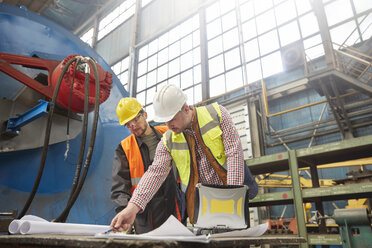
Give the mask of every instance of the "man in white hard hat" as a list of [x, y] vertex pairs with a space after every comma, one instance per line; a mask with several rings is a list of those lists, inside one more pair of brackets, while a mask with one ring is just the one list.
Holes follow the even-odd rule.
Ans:
[[143, 211], [149, 201], [159, 188], [171, 169], [171, 160], [175, 162], [181, 181], [181, 189], [185, 195], [187, 215], [191, 224], [194, 224], [194, 210], [195, 188], [196, 183], [224, 185], [249, 185], [249, 199], [253, 199], [257, 195], [258, 187], [254, 179], [244, 161], [242, 147], [238, 132], [227, 110], [216, 103], [201, 107], [194, 107], [186, 104], [187, 97], [182, 90], [174, 85], [164, 85], [156, 94], [153, 103], [155, 114], [155, 122], [165, 122], [169, 129], [163, 136], [157, 147], [154, 160], [152, 164], [143, 176], [126, 208], [116, 215], [110, 224], [120, 232], [128, 229], [138, 213]]

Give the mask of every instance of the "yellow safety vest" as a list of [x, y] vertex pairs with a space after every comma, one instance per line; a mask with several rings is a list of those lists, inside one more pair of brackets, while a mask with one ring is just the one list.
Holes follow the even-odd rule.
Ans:
[[[221, 119], [221, 111], [217, 103], [214, 103], [209, 105], [196, 108], [196, 114], [202, 140], [211, 152], [213, 156], [221, 167], [226, 171], [227, 170], [225, 150], [222, 139], [222, 131], [220, 127]], [[163, 134], [163, 141], [177, 167], [181, 181], [181, 188], [183, 192], [186, 192], [190, 180], [191, 166], [191, 156], [186, 139], [183, 133], [177, 134], [169, 130]]]

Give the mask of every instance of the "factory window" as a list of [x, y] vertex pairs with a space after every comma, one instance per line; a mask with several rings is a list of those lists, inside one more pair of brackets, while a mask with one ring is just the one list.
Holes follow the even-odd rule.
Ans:
[[239, 34], [237, 13], [235, 9], [235, 1], [217, 1], [206, 9], [206, 27], [207, 35], [208, 57], [208, 63], [210, 83], [210, 95], [211, 97], [225, 93], [226, 91], [230, 91], [243, 85], [243, 74], [241, 56], [241, 49], [239, 45]]
[[324, 7], [326, 13], [328, 25], [331, 26], [351, 17], [353, 15], [351, 6], [350, 1], [351, 0], [338, 0], [326, 4]]
[[80, 39], [89, 45], [92, 46], [93, 36], [94, 29], [92, 28], [90, 29], [81, 36]]
[[311, 53], [311, 57], [315, 58], [324, 55], [323, 47], [318, 44], [314, 44], [315, 38], [319, 33], [319, 28], [316, 17], [308, 0], [289, 0], [273, 1], [248, 0], [239, 2], [239, 6], [242, 38], [244, 53], [242, 60], [247, 72], [247, 84], [283, 71], [286, 67], [286, 54], [289, 48], [300, 49], [298, 53]]
[[139, 60], [137, 74], [137, 82], [136, 97], [142, 105], [144, 105], [149, 115], [150, 121], [153, 117], [153, 112], [152, 103], [155, 92], [161, 88], [164, 84], [174, 84], [182, 88], [187, 95], [189, 104], [193, 104], [202, 101], [201, 86], [200, 31], [199, 28], [199, 15], [195, 15], [143, 46], [139, 50]]
[[116, 8], [102, 19], [101, 19], [99, 23], [98, 34], [98, 41], [113, 30], [132, 16], [135, 12], [135, 5], [136, 1], [134, 0], [126, 0]]
[[330, 31], [330, 33], [334, 48], [337, 49], [342, 45], [351, 46], [362, 41], [366, 40], [370, 38], [372, 34], [372, 29], [370, 25], [372, 21], [372, 17], [369, 13], [372, 8], [372, 1], [350, 0], [334, 0], [326, 3], [324, 7]]
[[116, 74], [124, 88], [128, 91], [128, 74], [129, 60], [129, 56], [125, 57], [125, 58], [118, 62], [114, 65], [112, 67], [113, 72]]
[[140, 7], [145, 7], [147, 5], [154, 0], [142, 0], [141, 3], [142, 6]]

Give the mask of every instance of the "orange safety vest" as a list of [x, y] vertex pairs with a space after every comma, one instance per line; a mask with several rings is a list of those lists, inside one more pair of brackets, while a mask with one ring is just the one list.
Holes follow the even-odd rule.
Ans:
[[[138, 145], [134, 134], [132, 134], [123, 140], [121, 142], [122, 147], [127, 157], [129, 164], [131, 180], [132, 185], [131, 192], [132, 194], [144, 173], [144, 167], [143, 160], [141, 155], [140, 150]], [[161, 134], [165, 133], [168, 129], [168, 127], [164, 126], [155, 126], [155, 129], [161, 133]]]

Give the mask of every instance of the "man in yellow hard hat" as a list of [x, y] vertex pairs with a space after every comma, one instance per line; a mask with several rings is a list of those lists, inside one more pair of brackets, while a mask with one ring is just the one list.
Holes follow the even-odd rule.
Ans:
[[186, 104], [187, 97], [180, 88], [171, 84], [162, 87], [156, 94], [153, 101], [156, 122], [165, 122], [169, 130], [165, 133], [157, 148], [154, 160], [148, 171], [144, 175], [126, 208], [116, 215], [110, 225], [120, 231], [128, 229], [138, 213], [146, 209], [148, 203], [159, 187], [159, 183], [168, 175], [171, 169], [171, 161], [175, 162], [180, 178], [182, 191], [185, 196], [187, 213], [190, 223], [194, 224], [194, 213], [195, 187], [197, 183], [221, 185], [248, 185], [249, 189], [248, 194], [251, 200], [257, 195], [258, 187], [249, 169], [245, 164], [242, 147], [238, 132], [230, 115], [225, 108], [216, 103], [200, 107], [196, 107]]
[[[120, 124], [126, 126], [132, 134], [121, 141], [116, 150], [113, 164], [112, 175], [111, 199], [117, 204], [116, 211], [117, 213], [126, 207], [131, 197], [133, 192], [141, 178], [153, 161], [154, 156], [157, 145], [161, 139], [163, 133], [167, 130], [167, 126], [160, 126], [152, 127], [147, 121], [147, 113], [135, 98], [128, 97], [120, 100], [117, 106], [116, 111]], [[144, 233], [152, 230], [158, 227], [166, 221], [170, 215], [173, 215], [182, 222], [181, 211], [181, 192], [174, 173], [169, 173], [161, 186], [155, 195], [149, 203], [145, 211], [137, 215], [133, 224], [136, 234]]]

